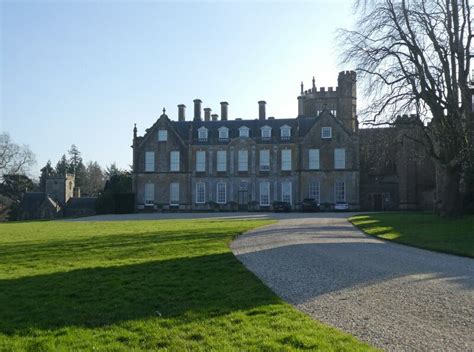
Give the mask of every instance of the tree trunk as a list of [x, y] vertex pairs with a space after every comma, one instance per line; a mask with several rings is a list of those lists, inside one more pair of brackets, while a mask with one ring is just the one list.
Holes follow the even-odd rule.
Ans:
[[461, 172], [461, 167], [450, 168], [442, 165], [437, 165], [436, 170], [437, 203], [437, 210], [441, 216], [450, 217], [460, 215], [462, 211], [462, 199], [460, 190]]

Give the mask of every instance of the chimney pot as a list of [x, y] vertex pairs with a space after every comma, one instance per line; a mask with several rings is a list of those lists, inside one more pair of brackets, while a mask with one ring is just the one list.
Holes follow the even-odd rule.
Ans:
[[223, 121], [227, 121], [228, 119], [228, 107], [229, 103], [227, 102], [221, 102], [221, 120]]
[[259, 120], [265, 120], [266, 118], [266, 102], [264, 101], [260, 101], [258, 102], [259, 108]]
[[202, 102], [200, 99], [196, 99], [192, 102], [194, 102], [194, 121], [201, 121], [201, 106]]
[[179, 106], [178, 104], [178, 121], [185, 121], [185, 112], [186, 106], [184, 104], [180, 104]]
[[218, 114], [213, 114], [211, 115], [212, 121], [218, 121]]
[[210, 121], [211, 115], [211, 108], [204, 108], [204, 117], [205, 121]]

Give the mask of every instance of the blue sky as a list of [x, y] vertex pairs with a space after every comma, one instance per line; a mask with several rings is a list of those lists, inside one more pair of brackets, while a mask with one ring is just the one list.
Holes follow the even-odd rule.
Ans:
[[256, 118], [258, 113], [257, 100], [267, 100], [267, 116], [296, 117], [300, 80], [309, 88], [314, 74], [317, 86], [336, 86], [338, 71], [352, 68], [339, 65], [336, 28], [350, 28], [353, 22], [352, 0], [317, 0], [309, 2], [257, 2], [253, 1], [231, 2], [180, 2], [124, 1], [0, 2], [1, 41], [0, 46], [1, 72], [0, 131], [7, 131], [15, 142], [29, 145], [37, 157], [39, 170], [50, 158], [54, 164], [73, 142], [78, 146], [85, 160], [96, 160], [103, 166], [115, 162], [125, 169], [132, 161], [131, 141], [133, 124], [137, 123], [140, 136], [158, 118], [164, 106], [170, 119], [177, 119], [177, 104], [187, 105], [187, 119], [193, 118], [193, 99], [199, 98], [216, 113], [220, 113], [220, 101], [229, 101], [229, 118]]

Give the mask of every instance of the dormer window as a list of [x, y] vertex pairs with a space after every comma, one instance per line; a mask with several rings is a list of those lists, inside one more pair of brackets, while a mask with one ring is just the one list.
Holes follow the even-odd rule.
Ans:
[[249, 128], [245, 126], [243, 126], [239, 128], [239, 137], [249, 137]]
[[208, 129], [204, 127], [200, 127], [198, 130], [198, 141], [201, 142], [207, 142], [208, 140]]
[[169, 131], [165, 130], [158, 130], [158, 141], [167, 141], [167, 132]]
[[229, 129], [226, 127], [221, 127], [218, 129], [219, 139], [221, 141], [227, 141], [229, 138]]
[[271, 127], [267, 126], [263, 126], [261, 129], [261, 138], [264, 140], [270, 140], [271, 138]]
[[324, 139], [328, 139], [332, 138], [332, 128], [330, 127], [322, 127], [321, 132], [321, 138]]
[[289, 140], [291, 137], [291, 127], [287, 125], [285, 125], [280, 128], [281, 138], [283, 140]]

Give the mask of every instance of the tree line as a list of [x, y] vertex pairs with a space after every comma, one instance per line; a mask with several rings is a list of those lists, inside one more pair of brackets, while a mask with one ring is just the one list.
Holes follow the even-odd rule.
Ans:
[[92, 197], [98, 197], [98, 212], [114, 212], [118, 208], [124, 208], [115, 194], [131, 194], [131, 172], [117, 167], [115, 162], [103, 169], [97, 161], [84, 162], [79, 148], [74, 144], [61, 157], [54, 166], [50, 159], [40, 170], [39, 181], [30, 176], [37, 161], [35, 155], [28, 146], [15, 143], [7, 133], [1, 133], [0, 138], [0, 220], [4, 219], [11, 210], [18, 207], [25, 192], [45, 192], [46, 180], [50, 177], [75, 174], [75, 186], [81, 190], [81, 196]]

